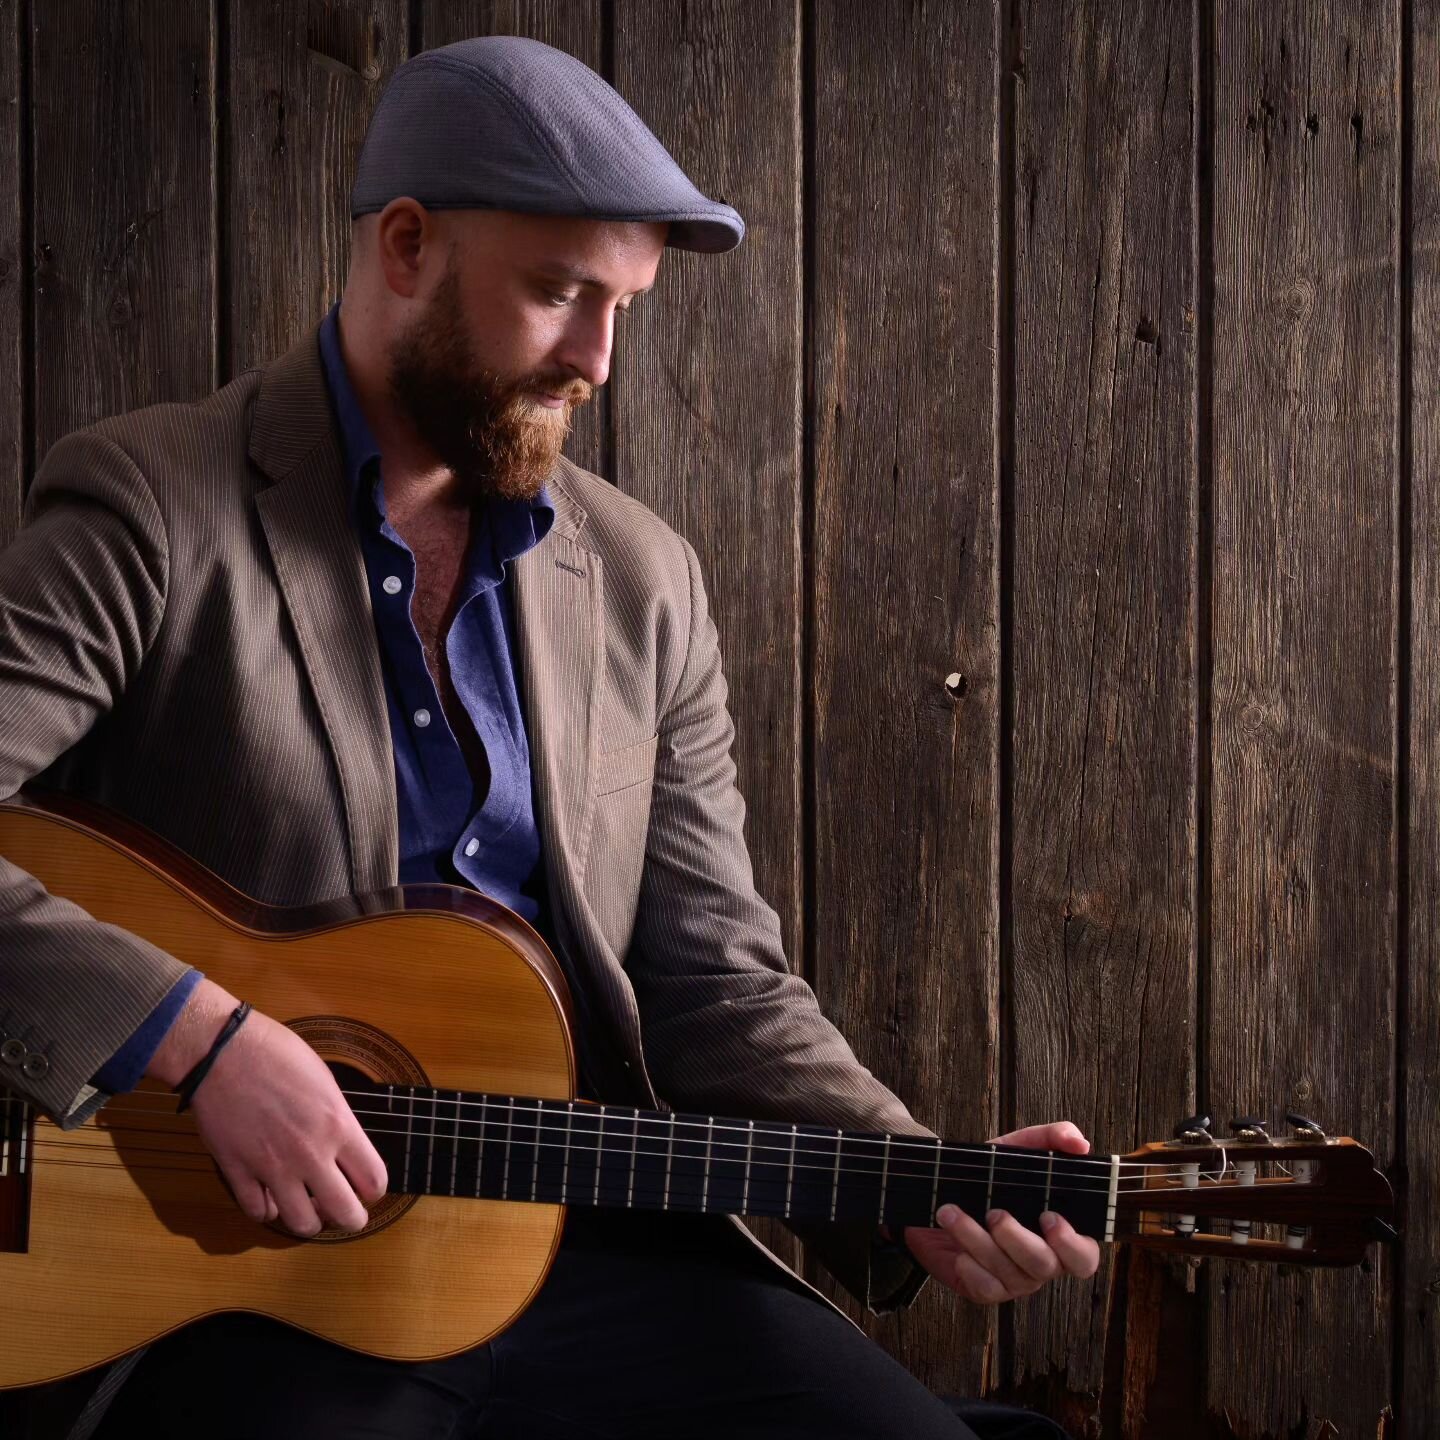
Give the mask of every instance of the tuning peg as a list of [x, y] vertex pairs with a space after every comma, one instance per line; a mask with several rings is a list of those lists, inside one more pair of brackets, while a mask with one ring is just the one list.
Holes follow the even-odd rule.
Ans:
[[1212, 1139], [1210, 1132], [1213, 1121], [1209, 1114], [1198, 1114], [1180, 1121], [1173, 1132], [1174, 1138], [1195, 1141], [1208, 1141]]
[[1297, 1112], [1286, 1112], [1285, 1117], [1286, 1122], [1294, 1128], [1295, 1138], [1304, 1139], [1327, 1139], [1326, 1133], [1317, 1122]]
[[1268, 1140], [1267, 1127], [1268, 1122], [1258, 1116], [1237, 1117], [1230, 1121], [1230, 1128], [1239, 1140], [1256, 1141]]

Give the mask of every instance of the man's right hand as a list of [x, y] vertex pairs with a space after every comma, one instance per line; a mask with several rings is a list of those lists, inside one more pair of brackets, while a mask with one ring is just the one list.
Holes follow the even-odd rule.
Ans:
[[[312, 1048], [284, 1025], [253, 1009], [195, 1091], [192, 1106], [201, 1139], [214, 1157], [244, 1214], [257, 1221], [277, 1220], [296, 1235], [311, 1236], [327, 1225], [358, 1232], [367, 1222], [367, 1208], [386, 1193], [385, 1165], [345, 1100], [331, 1072]], [[202, 978], [145, 1072], [174, 1087], [205, 1054], [239, 1001], [220, 986]]]

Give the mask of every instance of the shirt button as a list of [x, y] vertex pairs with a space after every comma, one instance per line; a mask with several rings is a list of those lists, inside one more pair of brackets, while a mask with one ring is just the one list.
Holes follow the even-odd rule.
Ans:
[[422, 728], [428, 726], [431, 719], [430, 713], [427, 709], [421, 708], [415, 711], [413, 715], [413, 720], [416, 726]]
[[397, 594], [402, 588], [402, 582], [398, 576], [391, 575], [384, 578], [382, 582], [382, 587], [385, 592], [391, 595]]
[[479, 848], [479, 841], [475, 838], [471, 838], [466, 844], [464, 848], [464, 854], [468, 857], [473, 857], [477, 852]]

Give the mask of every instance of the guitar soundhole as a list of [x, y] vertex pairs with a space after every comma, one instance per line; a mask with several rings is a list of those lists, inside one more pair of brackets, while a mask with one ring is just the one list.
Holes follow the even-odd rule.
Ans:
[[[293, 1020], [288, 1024], [322, 1056], [364, 1126], [368, 1118], [365, 1112], [383, 1103], [378, 1093], [373, 1101], [367, 1095], [383, 1085], [425, 1086], [430, 1083], [416, 1058], [393, 1038], [364, 1023], [339, 1016], [312, 1016]], [[359, 1233], [327, 1227], [308, 1240], [317, 1243], [339, 1243], [362, 1239], [395, 1222], [418, 1201], [418, 1195], [388, 1193], [369, 1209], [369, 1221]], [[275, 1224], [273, 1228], [288, 1236], [290, 1232]]]

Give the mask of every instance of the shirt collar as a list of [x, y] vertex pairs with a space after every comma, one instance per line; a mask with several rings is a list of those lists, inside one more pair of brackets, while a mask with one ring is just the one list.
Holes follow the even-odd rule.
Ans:
[[[347, 486], [356, 519], [367, 515], [377, 528], [384, 520], [383, 489], [378, 485], [380, 454], [371, 429], [348, 376], [340, 345], [339, 320], [340, 303], [337, 299], [325, 316], [318, 332], [324, 372], [343, 445]], [[533, 499], [515, 501], [493, 498], [484, 507], [493, 546], [481, 544], [480, 554], [490, 553], [495, 576], [502, 574], [504, 562], [514, 559], [543, 540], [555, 520], [555, 506], [545, 485]], [[374, 472], [369, 487], [361, 484], [373, 460]], [[368, 510], [364, 503], [367, 498], [373, 499], [374, 510]]]

